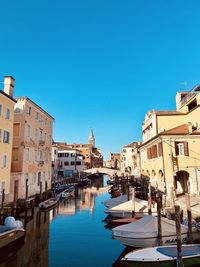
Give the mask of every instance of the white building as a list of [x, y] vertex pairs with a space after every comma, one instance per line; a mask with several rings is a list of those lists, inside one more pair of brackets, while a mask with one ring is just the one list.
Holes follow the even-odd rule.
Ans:
[[58, 148], [58, 159], [57, 172], [58, 176], [65, 177], [71, 177], [74, 173], [78, 173], [84, 170], [85, 168], [84, 157], [80, 151], [76, 149], [70, 148], [65, 148]]
[[139, 178], [141, 173], [140, 168], [140, 158], [138, 150], [138, 148], [141, 144], [141, 142], [134, 142], [130, 144], [125, 146], [122, 148], [121, 157], [121, 171], [124, 173], [130, 173], [128, 174], [133, 175], [137, 178]]

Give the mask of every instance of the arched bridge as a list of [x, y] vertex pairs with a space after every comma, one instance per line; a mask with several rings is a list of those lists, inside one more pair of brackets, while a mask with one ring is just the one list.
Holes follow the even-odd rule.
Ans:
[[[85, 170], [84, 169], [84, 174], [85, 172], [86, 176], [97, 174], [105, 174], [111, 176], [115, 175], [116, 173], [119, 176], [121, 176], [121, 171], [117, 170], [104, 167], [100, 167], [102, 168], [93, 168]], [[88, 174], [88, 175], [86, 174], [87, 172]]]

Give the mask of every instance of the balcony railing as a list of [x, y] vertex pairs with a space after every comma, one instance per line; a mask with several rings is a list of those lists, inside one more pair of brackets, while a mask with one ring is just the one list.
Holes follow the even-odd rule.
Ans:
[[182, 98], [179, 103], [179, 107], [181, 107], [187, 102], [194, 96], [196, 95], [196, 93], [190, 92], [189, 92], [183, 97]]

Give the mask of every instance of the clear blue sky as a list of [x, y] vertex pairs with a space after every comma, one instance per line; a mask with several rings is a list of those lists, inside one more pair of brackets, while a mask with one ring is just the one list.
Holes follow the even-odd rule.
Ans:
[[3, 81], [3, 75], [12, 75], [16, 78], [15, 95], [19, 96], [26, 95], [41, 106], [55, 118], [54, 131], [54, 140], [59, 141], [63, 140], [69, 143], [87, 143], [89, 132], [92, 126], [96, 139], [96, 145], [102, 149], [106, 157], [109, 152], [118, 152], [123, 145], [141, 139], [141, 124], [147, 111], [153, 109], [175, 109], [175, 92], [186, 89], [180, 82], [188, 81], [188, 90], [200, 82], [200, 0], [187, 0], [96, 0], [12, 0], [6, 1], [0, 0], [0, 80]]

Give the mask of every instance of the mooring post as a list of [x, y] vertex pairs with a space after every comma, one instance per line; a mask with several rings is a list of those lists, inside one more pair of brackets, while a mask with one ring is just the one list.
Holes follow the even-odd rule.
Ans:
[[170, 189], [170, 205], [173, 209], [175, 205], [174, 193], [174, 189], [172, 186]]
[[192, 230], [192, 216], [191, 209], [190, 198], [189, 193], [185, 193], [185, 198], [187, 210], [188, 224], [188, 233], [189, 243], [192, 243], [193, 239]]
[[48, 185], [46, 180], [45, 183], [45, 199], [48, 199]]
[[42, 201], [42, 181], [40, 181], [40, 201]]
[[130, 187], [129, 189], [129, 182], [127, 185], [127, 199], [129, 202], [130, 198], [130, 189], [129, 191]]
[[180, 211], [180, 206], [176, 205], [175, 206], [175, 217], [176, 227], [177, 243], [177, 267], [184, 267], [183, 261], [182, 258], [182, 245], [181, 228]]
[[152, 215], [152, 208], [151, 193], [151, 184], [149, 180], [148, 191], [148, 214], [151, 215]]
[[3, 221], [2, 219], [3, 215], [3, 210], [5, 198], [5, 189], [2, 189], [2, 195], [1, 204], [0, 217], [0, 223], [3, 224], [2, 220]]
[[158, 228], [158, 245], [161, 246], [163, 242], [162, 241], [162, 227], [161, 218], [161, 214], [162, 204], [160, 196], [158, 196], [157, 199], [157, 212]]
[[132, 208], [133, 206], [132, 211], [132, 217], [136, 216], [135, 215], [135, 189], [133, 186], [132, 191], [132, 206], [133, 204]]

